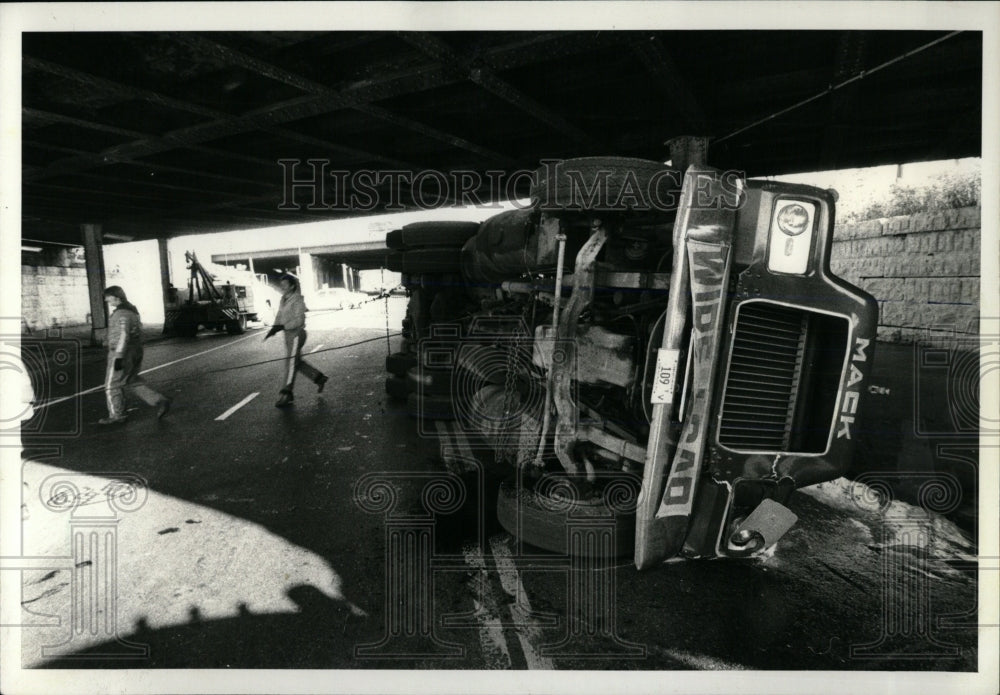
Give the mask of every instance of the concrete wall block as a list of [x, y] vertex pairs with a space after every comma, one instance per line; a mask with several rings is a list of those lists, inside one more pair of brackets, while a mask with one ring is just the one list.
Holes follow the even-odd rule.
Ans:
[[883, 234], [892, 235], [909, 233], [911, 230], [911, 220], [910, 216], [899, 216], [886, 219], [883, 228]]
[[959, 210], [959, 216], [957, 228], [964, 229], [977, 229], [981, 227], [981, 207], [968, 207]]
[[838, 240], [844, 240], [854, 238], [856, 238], [858, 226], [857, 224], [845, 224], [837, 222], [834, 227], [833, 236], [835, 245]]
[[[950, 279], [928, 278], [923, 281], [926, 293], [925, 297], [927, 301], [938, 303], [952, 303], [961, 301], [961, 282]], [[912, 299], [919, 299], [916, 296]]]
[[903, 297], [907, 302], [922, 303], [963, 304], [978, 306], [980, 285], [978, 278], [908, 278], [904, 280]]
[[879, 325], [896, 326], [904, 325], [906, 312], [905, 302], [900, 299], [896, 300], [879, 302]]
[[961, 292], [960, 290], [961, 301], [974, 305], [978, 309], [980, 305], [981, 289], [981, 285], [980, 278], [976, 277], [969, 277], [961, 280]]
[[926, 302], [929, 293], [929, 289], [925, 278], [907, 278], [904, 282], [901, 298], [912, 301], [917, 301]]
[[920, 233], [918, 234], [910, 234], [905, 237], [905, 248], [908, 253], [925, 253], [929, 251], [929, 242], [931, 235], [927, 233]]
[[978, 325], [978, 308], [973, 306], [953, 304], [927, 304], [924, 311], [919, 311], [915, 313], [908, 325], [919, 327], [953, 327], [956, 331], [965, 333], [970, 332], [970, 327]]
[[878, 339], [890, 342], [926, 341], [932, 326], [942, 327], [953, 334], [975, 335], [979, 329], [981, 213], [979, 206], [870, 221], [837, 227], [831, 259], [831, 269], [840, 276], [873, 294], [880, 303]]
[[958, 242], [956, 244], [957, 250], [971, 252], [979, 255], [981, 248], [981, 230], [978, 225], [974, 228], [960, 231], [957, 235]]
[[832, 257], [830, 261], [830, 267], [832, 272], [840, 277], [847, 279], [853, 275], [851, 268], [852, 260], [850, 259], [843, 259]]
[[858, 271], [861, 276], [867, 278], [874, 278], [887, 276], [886, 269], [886, 265], [884, 259], [874, 258], [860, 259], [858, 266]]
[[953, 230], [975, 228], [980, 226], [981, 209], [975, 205], [971, 207], [961, 208], [943, 211], [939, 213], [943, 218], [943, 225], [939, 229], [946, 230]]
[[858, 225], [859, 229], [859, 237], [864, 238], [880, 236], [883, 234], [884, 223], [880, 218], [863, 222]]
[[913, 275], [911, 271], [911, 257], [907, 255], [899, 256], [871, 259], [871, 264], [880, 268], [884, 277], [891, 277], [893, 278], [906, 277]]
[[871, 294], [879, 301], [897, 301], [905, 298], [905, 284], [906, 280], [893, 278], [873, 278], [865, 281], [861, 287]]
[[885, 264], [882, 259], [872, 258], [868, 259], [854, 258], [831, 258], [831, 270], [838, 276], [855, 283], [862, 279], [883, 277], [885, 273]]
[[87, 324], [90, 311], [88, 284], [85, 269], [72, 267], [51, 266], [22, 266], [21, 284], [22, 300], [22, 313], [27, 324], [34, 329]]
[[912, 253], [923, 253], [960, 252], [979, 253], [980, 247], [980, 233], [978, 229], [937, 232], [924, 232], [905, 236], [905, 251]]
[[913, 265], [916, 271], [912, 274], [934, 277], [961, 277], [978, 276], [980, 272], [980, 254], [963, 253], [930, 255], [921, 257], [918, 264]]
[[834, 233], [833, 235], [835, 240], [847, 240], [863, 238], [869, 238], [881, 236], [883, 232], [883, 225], [882, 220], [877, 219], [856, 223], [835, 225]]
[[935, 327], [946, 328], [964, 333], [975, 332], [978, 328], [979, 313], [977, 307], [967, 305], [927, 302], [894, 301], [882, 303], [880, 307], [880, 325], [888, 327], [921, 328]]
[[846, 241], [841, 243], [836, 250], [838, 257], [845, 258], [868, 258], [898, 254], [906, 250], [907, 246], [905, 237], [864, 238]]
[[909, 231], [912, 233], [917, 233], [931, 231], [932, 221], [932, 215], [929, 213], [917, 213], [911, 216], [911, 227]]

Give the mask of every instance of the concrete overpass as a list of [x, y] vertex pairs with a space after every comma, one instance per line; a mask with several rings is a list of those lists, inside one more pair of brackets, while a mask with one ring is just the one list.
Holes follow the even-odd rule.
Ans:
[[[689, 134], [710, 136], [707, 161], [714, 166], [756, 176], [980, 155], [984, 34], [977, 31], [584, 31], [352, 32], [22, 32], [20, 44], [23, 74], [11, 92], [24, 95], [9, 129], [20, 133], [21, 171], [3, 181], [5, 197], [21, 199], [20, 221], [5, 218], [5, 229], [21, 228], [22, 264], [49, 265], [60, 248], [83, 246], [94, 339], [105, 329], [103, 243], [156, 238], [164, 297], [170, 282], [166, 243], [170, 237], [339, 219], [426, 206], [428, 186], [366, 180], [353, 174], [465, 172], [480, 182], [466, 192], [483, 201], [526, 197], [528, 179], [513, 177], [505, 190], [494, 190], [489, 172], [531, 172], [541, 159], [613, 154], [665, 161], [670, 137]], [[248, 262], [276, 258], [335, 276], [335, 266], [378, 267], [380, 248], [365, 244], [275, 251], [239, 251]], [[455, 203], [454, 190], [442, 199]]]
[[323, 287], [343, 287], [353, 291], [362, 289], [359, 271], [383, 267], [387, 249], [383, 241], [368, 241], [314, 246], [213, 254], [211, 258], [212, 262], [225, 265], [242, 264], [256, 274], [264, 273], [273, 276], [281, 270], [297, 268], [303, 290], [306, 294]]

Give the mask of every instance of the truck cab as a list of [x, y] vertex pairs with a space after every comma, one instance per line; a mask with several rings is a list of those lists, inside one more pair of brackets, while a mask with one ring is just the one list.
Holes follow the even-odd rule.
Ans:
[[[421, 234], [394, 233], [410, 245], [395, 251], [410, 297], [402, 351], [393, 364], [405, 366], [405, 380], [386, 382], [389, 393], [405, 397], [418, 422], [447, 419], [478, 447], [477, 459], [510, 475], [498, 494], [497, 514], [502, 525], [525, 541], [552, 550], [569, 552], [558, 529], [582, 516], [608, 519], [612, 543], [601, 553], [631, 554], [640, 570], [673, 557], [747, 557], [771, 547], [796, 519], [785, 503], [793, 489], [840, 477], [850, 464], [879, 311], [873, 297], [831, 274], [829, 263], [835, 215], [835, 193], [813, 187], [744, 179], [736, 174], [693, 165], [682, 173], [658, 162], [621, 158], [583, 158], [542, 164], [533, 181], [531, 206], [494, 215], [448, 247], [421, 244]], [[432, 248], [437, 264], [426, 269], [414, 264]], [[447, 237], [424, 226], [426, 240]]]

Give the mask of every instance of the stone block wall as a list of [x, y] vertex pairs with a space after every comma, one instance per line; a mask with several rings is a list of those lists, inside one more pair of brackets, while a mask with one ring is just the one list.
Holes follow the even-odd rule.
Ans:
[[980, 254], [981, 212], [979, 206], [945, 211], [865, 221], [857, 224], [838, 225], [835, 230], [830, 267], [834, 273], [871, 293], [879, 301], [880, 311], [878, 339], [888, 342], [911, 342], [960, 335], [977, 335], [979, 331], [980, 287]]
[[21, 289], [22, 315], [27, 326], [32, 331], [83, 325], [90, 322], [90, 307], [86, 272], [81, 249], [59, 249], [38, 253], [22, 254], [21, 279]]

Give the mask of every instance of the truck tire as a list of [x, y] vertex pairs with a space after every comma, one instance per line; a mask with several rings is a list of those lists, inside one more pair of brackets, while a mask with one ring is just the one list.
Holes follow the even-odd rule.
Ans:
[[445, 369], [414, 366], [407, 371], [406, 379], [412, 392], [428, 396], [446, 396], [452, 393], [452, 369]]
[[407, 250], [401, 253], [399, 259], [393, 259], [392, 264], [387, 260], [387, 269], [408, 274], [425, 274], [456, 273], [461, 270], [461, 247], [444, 247], [440, 248], [427, 248]]
[[479, 228], [479, 223], [459, 221], [431, 221], [427, 222], [417, 222], [406, 225], [401, 229], [388, 232], [386, 236], [386, 247], [395, 250], [409, 250], [428, 247], [460, 247], [470, 238], [475, 235]]
[[[599, 499], [595, 501], [551, 502], [535, 490], [527, 487], [518, 488], [513, 480], [509, 479], [501, 484], [497, 500], [497, 518], [502, 527], [512, 535], [529, 544], [558, 554], [610, 558], [621, 557], [634, 553], [635, 523], [634, 505], [623, 505], [631, 511], [611, 509]], [[590, 517], [607, 521], [611, 543], [594, 547], [570, 545], [569, 520]]]
[[384, 261], [384, 267], [388, 270], [394, 272], [402, 272], [403, 253], [400, 251], [394, 251], [387, 254]]
[[386, 378], [385, 383], [385, 390], [388, 396], [393, 400], [402, 402], [407, 400], [410, 393], [410, 385], [406, 379], [398, 376], [391, 376]]
[[247, 319], [246, 315], [240, 315], [237, 320], [227, 322], [226, 327], [227, 332], [232, 335], [240, 335], [245, 333], [247, 325]]
[[386, 370], [392, 374], [399, 377], [405, 377], [409, 369], [417, 365], [417, 359], [416, 355], [405, 352], [396, 352], [386, 356]]
[[192, 338], [196, 336], [198, 331], [199, 326], [197, 324], [187, 323], [181, 323], [176, 325], [175, 329], [178, 336], [188, 338]]
[[[543, 210], [562, 211], [668, 212], [676, 208], [684, 173], [659, 162], [644, 159], [620, 157], [585, 157], [565, 160], [557, 163], [552, 167], [541, 167], [536, 170], [530, 191], [531, 200]], [[600, 191], [592, 200], [582, 189]], [[602, 189], [597, 184], [606, 180], [606, 188]]]

